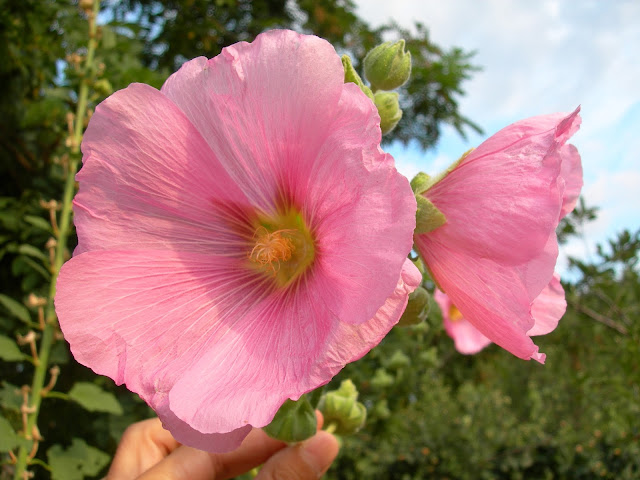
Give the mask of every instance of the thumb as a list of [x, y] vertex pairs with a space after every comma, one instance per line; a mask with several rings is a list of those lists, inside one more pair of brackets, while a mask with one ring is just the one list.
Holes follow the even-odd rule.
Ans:
[[339, 447], [337, 439], [329, 433], [324, 431], [319, 431], [315, 436], [301, 443], [285, 448], [274, 455], [264, 464], [255, 480], [315, 480], [321, 477], [328, 469], [338, 453]]

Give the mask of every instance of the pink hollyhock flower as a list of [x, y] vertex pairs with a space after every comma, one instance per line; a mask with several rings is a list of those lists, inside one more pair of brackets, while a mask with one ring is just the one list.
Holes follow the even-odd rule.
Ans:
[[465, 319], [461, 313], [446, 294], [437, 288], [434, 292], [434, 299], [441, 309], [444, 327], [448, 335], [454, 340], [454, 344], [457, 351], [462, 354], [475, 354], [482, 350], [492, 342], [474, 327], [470, 322]]
[[79, 241], [74, 257], [63, 266], [57, 284], [56, 307], [62, 329], [76, 360], [138, 393], [156, 412], [178, 441], [208, 451], [228, 451], [238, 446], [253, 427], [267, 426], [282, 403], [328, 382], [347, 363], [358, 359], [378, 343], [399, 319], [409, 295], [422, 278], [406, 257], [412, 246], [416, 202], [407, 180], [395, 171], [392, 157], [381, 151], [379, 121], [374, 105], [354, 84], [344, 84], [342, 62], [331, 45], [322, 39], [286, 31], [271, 31], [258, 36], [252, 44], [243, 42], [227, 47], [214, 59], [198, 58], [184, 64], [159, 90], [137, 83], [112, 95], [96, 108], [83, 140], [83, 166], [77, 177], [80, 187], [73, 206]]
[[[453, 339], [456, 350], [463, 354], [476, 354], [492, 342], [467, 320], [452, 302], [448, 295], [436, 288], [434, 295], [434, 299], [441, 309], [445, 331]], [[526, 333], [530, 336], [543, 335], [554, 330], [566, 309], [566, 303], [564, 293], [558, 273], [554, 273], [551, 281], [534, 300], [531, 306], [531, 314], [535, 322], [534, 327]]]
[[532, 118], [518, 122], [498, 132], [466, 156], [449, 172], [422, 194], [443, 213], [447, 223], [429, 232], [416, 235], [415, 242], [435, 281], [447, 294], [465, 318], [489, 339], [519, 357], [544, 362], [545, 357], [529, 336], [552, 331], [560, 316], [537, 317], [535, 302], [545, 287], [555, 288], [552, 280], [558, 249], [555, 231], [560, 219], [574, 208], [582, 183], [582, 174], [579, 154], [573, 146], [564, 143], [579, 128], [580, 120], [579, 109], [569, 115], [557, 114]]

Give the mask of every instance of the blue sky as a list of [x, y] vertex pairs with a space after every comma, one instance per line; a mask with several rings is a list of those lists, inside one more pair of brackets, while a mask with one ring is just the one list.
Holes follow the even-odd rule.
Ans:
[[565, 271], [566, 255], [589, 257], [596, 246], [624, 228], [634, 230], [640, 227], [640, 67], [638, 48], [640, 44], [640, 2], [636, 0], [599, 1], [583, 0], [446, 0], [358, 0], [358, 14], [375, 26], [392, 18], [405, 27], [419, 20], [429, 27], [432, 40], [443, 47], [457, 46], [477, 52], [474, 62], [484, 68], [464, 85], [467, 94], [460, 102], [461, 112], [483, 127], [485, 134], [480, 136], [471, 132], [466, 142], [452, 129], [447, 129], [436, 149], [425, 154], [416, 148], [394, 145], [387, 149], [396, 159], [399, 170], [409, 177], [421, 170], [430, 173], [442, 169], [464, 152], [501, 128], [519, 119], [547, 113], [572, 111], [577, 105], [582, 105], [582, 129], [571, 139], [582, 154], [585, 182], [583, 194], [588, 205], [600, 207], [599, 218], [585, 229], [586, 242], [576, 240], [563, 247], [559, 264], [560, 272]]

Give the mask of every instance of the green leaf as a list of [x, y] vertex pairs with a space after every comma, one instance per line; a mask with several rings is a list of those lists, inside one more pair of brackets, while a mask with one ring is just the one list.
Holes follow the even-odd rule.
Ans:
[[70, 398], [78, 403], [88, 411], [104, 412], [119, 415], [123, 413], [122, 408], [117, 399], [112, 393], [103, 390], [95, 384], [87, 382], [77, 382], [68, 393]]
[[49, 363], [53, 365], [55, 364], [59, 365], [63, 365], [68, 363], [70, 358], [69, 351], [68, 347], [66, 342], [56, 342], [52, 347], [50, 353], [49, 359]]
[[3, 382], [2, 388], [0, 388], [0, 406], [8, 410], [19, 412], [23, 401], [20, 392], [20, 388], [7, 382]]
[[25, 323], [30, 323], [31, 319], [29, 312], [26, 307], [12, 298], [4, 294], [0, 294], [0, 303], [12, 314], [19, 319]]
[[7, 452], [13, 449], [19, 445], [19, 438], [9, 421], [5, 418], [0, 416], [0, 452]]
[[57, 444], [48, 449], [47, 454], [48, 461], [51, 468], [51, 476], [52, 480], [83, 480], [85, 476], [95, 476], [108, 464], [110, 457], [105, 453], [97, 449], [86, 444], [82, 439], [74, 438], [70, 447], [66, 450]]
[[26, 244], [21, 244], [17, 249], [18, 252], [24, 255], [27, 255], [32, 257], [37, 258], [43, 261], [47, 261], [48, 257], [39, 249], [32, 245]]
[[51, 276], [50, 272], [43, 267], [32, 259], [28, 257], [22, 256], [16, 260], [21, 260], [27, 265], [37, 272], [46, 280], [50, 280]]
[[41, 217], [30, 215], [25, 215], [24, 220], [28, 223], [39, 229], [49, 232], [52, 230], [51, 225], [48, 221]]
[[25, 359], [25, 354], [21, 352], [18, 346], [14, 340], [6, 336], [0, 335], [0, 358], [6, 361], [11, 362], [21, 361], [21, 360]]

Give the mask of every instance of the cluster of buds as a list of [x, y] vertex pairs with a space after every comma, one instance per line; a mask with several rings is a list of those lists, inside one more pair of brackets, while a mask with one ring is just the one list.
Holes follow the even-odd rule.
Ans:
[[322, 397], [318, 405], [318, 409], [323, 413], [325, 423], [332, 428], [334, 432], [340, 435], [347, 435], [355, 433], [364, 426], [366, 419], [366, 407], [361, 403], [357, 401], [358, 396], [358, 392], [355, 386], [351, 380], [347, 379], [341, 383], [339, 389], [329, 392]]
[[345, 83], [352, 82], [359, 86], [375, 104], [381, 119], [380, 126], [383, 135], [393, 130], [402, 117], [402, 111], [400, 107], [398, 93], [390, 91], [402, 86], [408, 81], [411, 71], [411, 54], [405, 51], [405, 40], [400, 40], [394, 43], [386, 42], [377, 46], [368, 53], [364, 60], [364, 70], [365, 78], [370, 82], [370, 87], [366, 86], [351, 64], [350, 58], [344, 54], [342, 58], [345, 74]]

